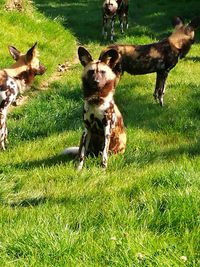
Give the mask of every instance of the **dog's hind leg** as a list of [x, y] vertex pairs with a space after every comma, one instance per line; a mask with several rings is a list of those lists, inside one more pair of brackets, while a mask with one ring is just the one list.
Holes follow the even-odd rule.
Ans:
[[157, 72], [156, 83], [155, 90], [153, 95], [156, 100], [158, 99], [161, 106], [163, 106], [164, 102], [164, 99], [163, 101], [166, 85], [166, 81], [168, 74], [168, 72], [166, 71], [164, 72]]
[[81, 170], [82, 169], [85, 158], [87, 152], [91, 137], [91, 132], [85, 128], [85, 129], [82, 135], [80, 143], [79, 152], [79, 159], [78, 159], [79, 161], [77, 166], [77, 170]]

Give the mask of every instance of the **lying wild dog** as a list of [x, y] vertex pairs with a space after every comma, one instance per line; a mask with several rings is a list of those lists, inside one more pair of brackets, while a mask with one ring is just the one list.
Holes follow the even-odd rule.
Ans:
[[125, 26], [127, 30], [128, 26], [128, 0], [105, 0], [103, 3], [103, 24], [102, 33], [105, 38], [107, 38], [108, 34], [108, 27], [109, 21], [111, 24], [111, 30], [110, 37], [111, 41], [113, 41], [114, 35], [114, 31], [115, 19], [118, 14], [119, 17], [121, 32], [124, 33], [124, 26]]
[[112, 69], [117, 63], [119, 56], [117, 51], [113, 49], [106, 51], [102, 56], [101, 60], [95, 61], [87, 50], [79, 46], [78, 53], [80, 61], [84, 68], [82, 76], [82, 86], [84, 101], [84, 107], [83, 116], [85, 128], [82, 135], [79, 148], [69, 148], [65, 150], [64, 154], [78, 153], [79, 160], [77, 169], [81, 171], [84, 161], [86, 155], [91, 154], [97, 156], [102, 152], [102, 167], [107, 168], [108, 152], [117, 153], [124, 153], [126, 144], [126, 135], [122, 116], [115, 103], [113, 98], [115, 91], [115, 87], [117, 82], [116, 77]]
[[179, 59], [183, 58], [189, 51], [191, 46], [194, 42], [195, 31], [200, 23], [200, 17], [194, 18], [189, 24], [185, 25], [182, 18], [176, 17], [173, 22], [175, 29], [173, 33], [167, 38], [155, 43], [144, 45], [111, 45], [102, 52], [102, 56], [107, 49], [116, 49], [119, 53], [121, 57], [118, 64], [117, 72], [120, 76], [119, 69], [122, 75], [124, 71], [136, 75], [151, 73], [156, 72], [157, 74], [155, 89], [154, 94], [154, 98], [159, 100], [160, 105], [163, 106], [163, 98], [165, 90], [165, 86], [167, 77], [170, 70], [174, 68], [177, 63]]
[[45, 67], [41, 65], [38, 58], [38, 54], [36, 50], [36, 42], [33, 47], [29, 49], [26, 54], [21, 54], [19, 50], [12, 46], [9, 46], [9, 50], [13, 58], [16, 62], [10, 67], [2, 70], [0, 70], [0, 148], [5, 150], [5, 143], [7, 140], [8, 130], [7, 132], [6, 120], [8, 109], [11, 104], [16, 104], [16, 99], [17, 95], [25, 90], [28, 85], [31, 85], [36, 75], [42, 75], [45, 71]]

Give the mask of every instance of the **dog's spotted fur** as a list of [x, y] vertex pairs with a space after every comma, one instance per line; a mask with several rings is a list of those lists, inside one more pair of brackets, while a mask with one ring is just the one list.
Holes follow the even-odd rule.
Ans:
[[44, 73], [45, 69], [39, 62], [39, 61], [36, 49], [36, 44], [25, 54], [21, 54], [15, 47], [11, 46], [9, 48], [10, 53], [16, 62], [9, 68], [0, 71], [0, 148], [5, 150], [5, 143], [7, 139], [8, 132], [6, 124], [7, 112], [10, 105], [16, 105], [16, 101], [17, 95], [25, 90], [28, 85], [31, 85], [36, 75], [40, 75]]
[[92, 154], [97, 155], [102, 152], [102, 166], [107, 168], [108, 152], [117, 153], [122, 153], [125, 151], [126, 141], [126, 135], [122, 116], [115, 103], [113, 97], [117, 80], [116, 76], [112, 69], [115, 65], [119, 56], [115, 50], [111, 49], [104, 54], [101, 61], [94, 61], [88, 51], [81, 47], [79, 47], [78, 52], [80, 61], [84, 67], [82, 78], [82, 85], [84, 100], [84, 111], [83, 116], [85, 127], [81, 140], [79, 150], [79, 157], [78, 170], [82, 169], [85, 157], [88, 154]]
[[156, 72], [157, 74], [155, 89], [154, 94], [155, 99], [158, 99], [161, 106], [163, 106], [163, 98], [165, 90], [165, 86], [167, 77], [170, 70], [174, 68], [177, 63], [179, 59], [183, 58], [190, 50], [191, 46], [194, 42], [195, 31], [200, 23], [200, 19], [199, 17], [192, 20], [189, 24], [185, 25], [183, 21], [180, 17], [176, 17], [173, 22], [175, 29], [173, 33], [167, 38], [155, 43], [144, 45], [112, 45], [102, 52], [104, 54], [105, 51], [112, 48], [117, 50], [121, 57], [119, 62], [120, 62], [115, 71], [118, 75], [123, 74], [124, 70], [130, 74], [138, 75]]

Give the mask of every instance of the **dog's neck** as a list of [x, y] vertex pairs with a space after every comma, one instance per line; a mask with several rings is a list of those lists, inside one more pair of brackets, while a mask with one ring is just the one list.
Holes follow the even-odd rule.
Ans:
[[25, 66], [21, 66], [23, 67], [13, 68], [12, 67], [10, 68], [2, 70], [10, 77], [14, 79], [17, 85], [19, 93], [23, 93], [27, 87], [31, 84], [34, 77], [34, 75], [30, 75], [29, 71], [27, 70]]
[[85, 81], [83, 81], [83, 88], [84, 100], [85, 100], [90, 104], [101, 105], [103, 101], [104, 102], [107, 97], [111, 97], [113, 98], [115, 87], [115, 80], [111, 80], [106, 83], [103, 88], [101, 88], [98, 90], [93, 91], [93, 90], [87, 88], [90, 88], [90, 85]]
[[85, 102], [86, 103], [88, 104], [86, 105], [96, 106], [101, 107], [99, 106], [106, 105], [111, 102], [113, 102], [113, 92], [110, 92], [109, 94], [104, 97], [98, 95], [94, 95], [84, 98]]

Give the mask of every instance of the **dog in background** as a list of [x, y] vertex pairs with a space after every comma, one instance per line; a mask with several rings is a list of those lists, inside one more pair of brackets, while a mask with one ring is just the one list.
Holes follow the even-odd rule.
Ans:
[[102, 36], [103, 34], [104, 38], [107, 38], [108, 34], [108, 29], [109, 23], [110, 21], [110, 30], [111, 28], [110, 37], [111, 41], [113, 41], [114, 36], [114, 32], [115, 20], [116, 16], [118, 15], [120, 23], [121, 33], [124, 33], [124, 28], [128, 29], [128, 0], [105, 0], [103, 3], [103, 21]]
[[102, 56], [101, 60], [93, 60], [89, 52], [84, 47], [79, 47], [78, 52], [80, 61], [84, 68], [82, 75], [82, 86], [84, 101], [83, 117], [85, 128], [82, 135], [79, 148], [73, 147], [65, 150], [63, 154], [74, 154], [78, 153], [78, 164], [77, 169], [81, 171], [86, 155], [91, 154], [97, 156], [102, 153], [102, 167], [107, 168], [108, 153], [124, 153], [126, 144], [126, 135], [122, 116], [114, 101], [114, 95], [117, 82], [117, 78], [115, 74], [112, 70], [118, 61], [119, 55], [117, 51], [113, 49], [106, 51]]
[[36, 49], [36, 42], [27, 52], [26, 54], [23, 54], [13, 46], [9, 46], [9, 50], [11, 55], [16, 62], [10, 67], [0, 70], [0, 148], [5, 150], [5, 142], [7, 141], [8, 129], [7, 131], [6, 121], [8, 109], [11, 104], [16, 105], [16, 99], [18, 94], [23, 92], [27, 87], [32, 84], [35, 76], [38, 75], [42, 75], [45, 71], [45, 67], [40, 64], [38, 57], [38, 53]]
[[120, 59], [116, 70], [114, 70], [118, 75], [123, 74], [124, 70], [130, 74], [137, 75], [151, 73], [155, 72], [157, 73], [155, 89], [154, 94], [154, 98], [159, 101], [160, 105], [163, 106], [163, 99], [165, 91], [166, 80], [171, 69], [175, 67], [179, 59], [185, 57], [194, 42], [195, 32], [200, 23], [200, 17], [195, 18], [188, 24], [184, 24], [182, 17], [177, 17], [173, 19], [173, 24], [175, 28], [173, 33], [167, 38], [155, 43], [144, 45], [112, 45], [107, 48], [102, 52], [102, 57], [106, 50], [112, 49], [116, 49], [120, 55]]
[[128, 29], [128, 0], [117, 0], [118, 6], [117, 13], [119, 18], [120, 24], [121, 33], [123, 34], [124, 33], [124, 29]]

